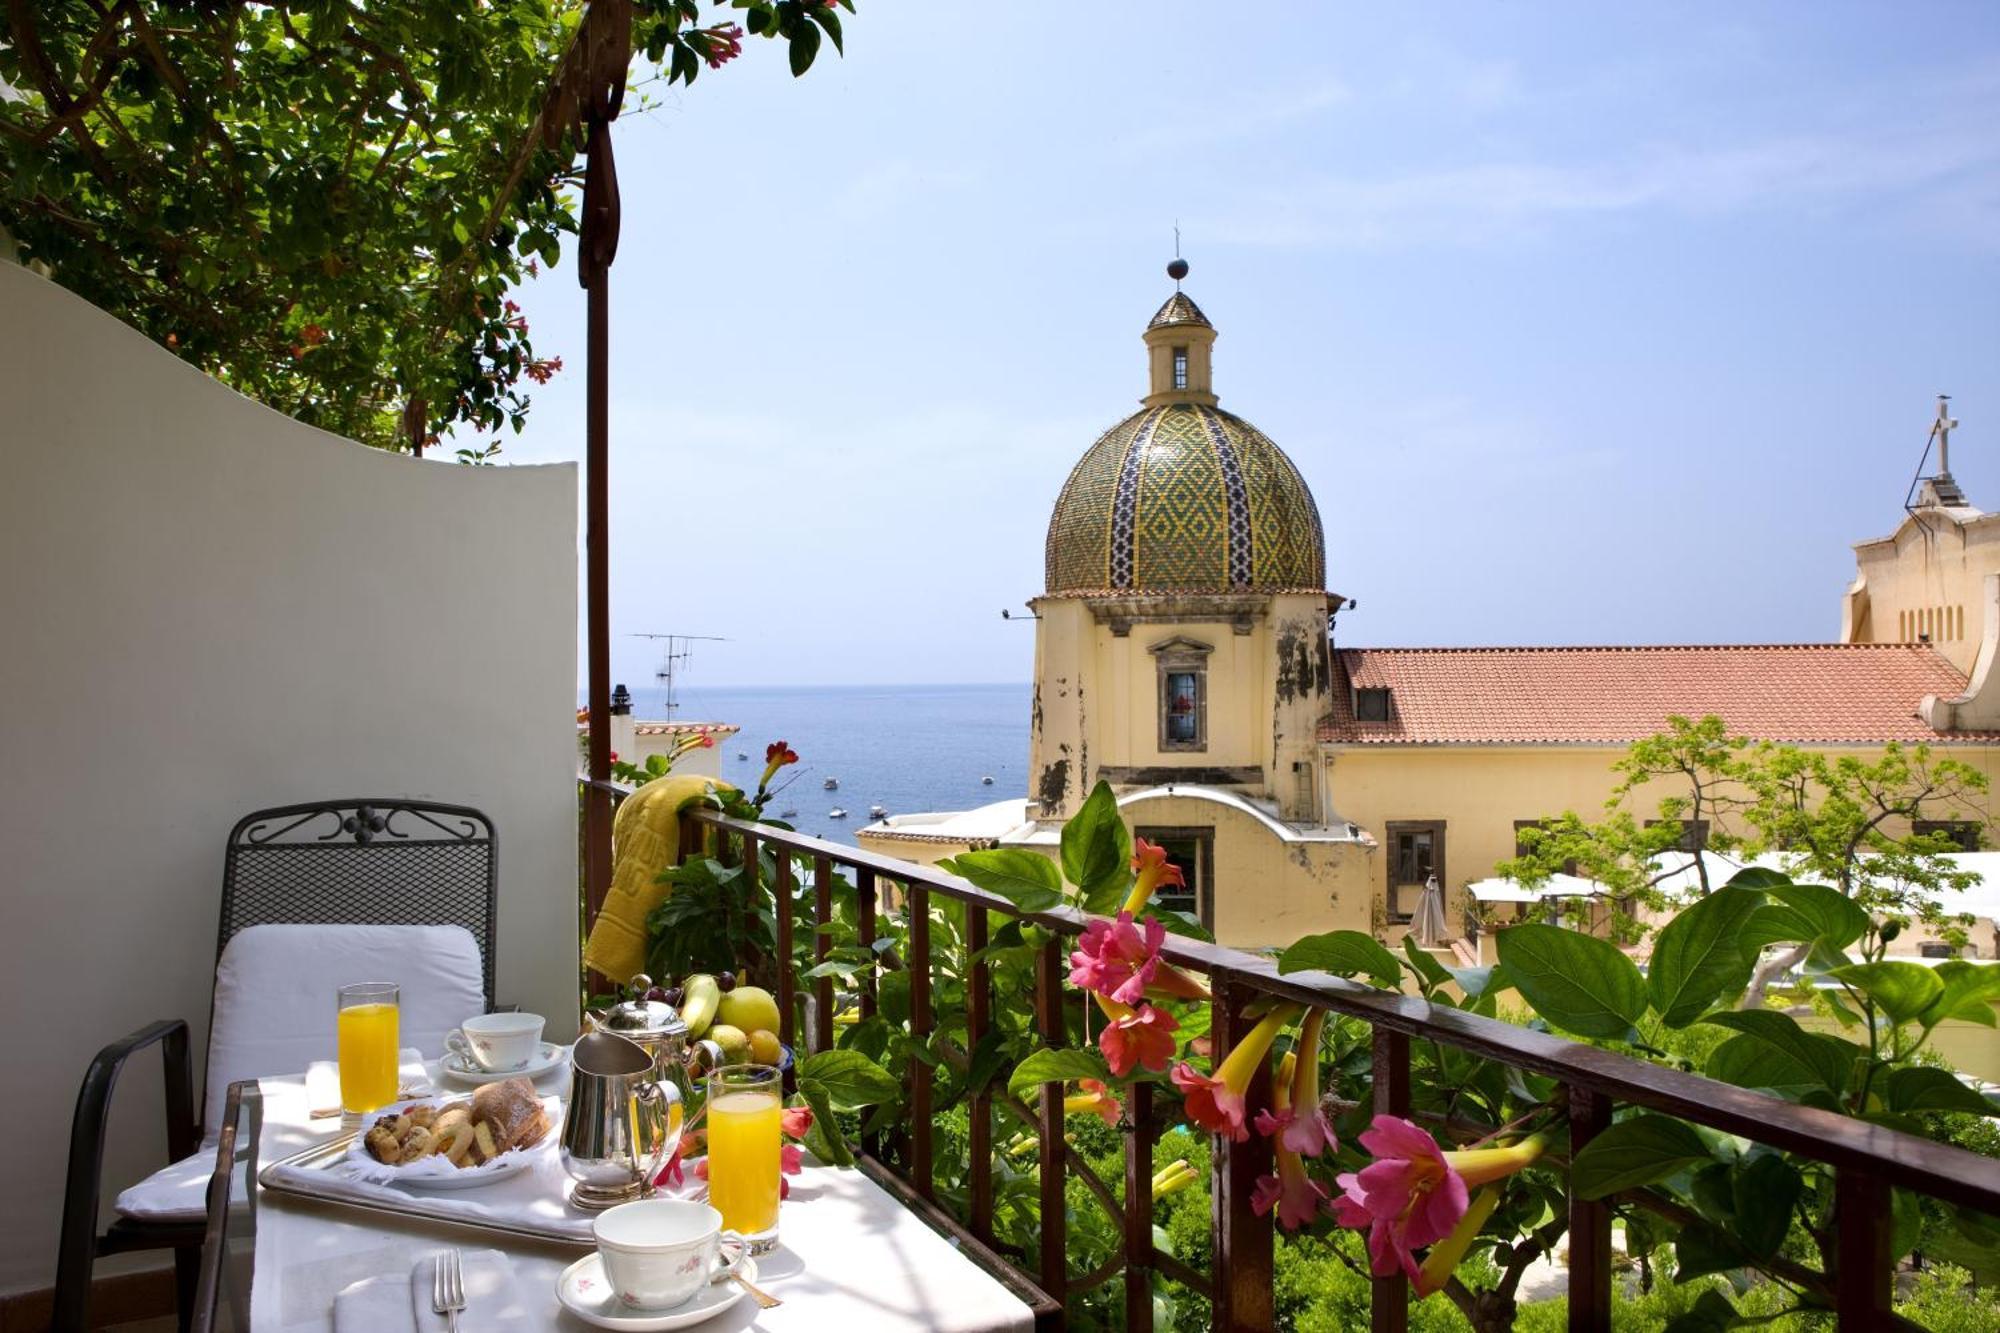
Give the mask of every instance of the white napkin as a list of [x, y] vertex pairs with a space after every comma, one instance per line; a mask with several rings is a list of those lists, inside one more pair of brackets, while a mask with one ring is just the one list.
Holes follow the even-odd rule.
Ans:
[[[371, 1277], [346, 1287], [334, 1299], [334, 1333], [390, 1333], [401, 1328], [423, 1333], [439, 1333], [445, 1326], [444, 1318], [433, 1310], [435, 1263], [442, 1250], [428, 1253], [415, 1264], [407, 1278], [391, 1275]], [[497, 1250], [461, 1250], [461, 1265], [467, 1305], [458, 1316], [461, 1328], [487, 1333], [512, 1329], [529, 1330], [536, 1327], [515, 1285], [505, 1254]]]

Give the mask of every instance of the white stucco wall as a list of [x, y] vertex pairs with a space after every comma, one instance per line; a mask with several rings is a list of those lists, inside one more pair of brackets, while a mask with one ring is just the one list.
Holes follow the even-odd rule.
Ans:
[[[558, 1038], [575, 1031], [576, 474], [572, 466], [478, 469], [387, 455], [304, 426], [236, 395], [83, 301], [12, 264], [0, 263], [0, 921], [0, 1025], [10, 1150], [0, 1154], [0, 1292], [52, 1283], [63, 1168], [78, 1081], [97, 1047], [157, 1017], [186, 1017], [205, 1048], [223, 842], [234, 819], [253, 808], [322, 797], [417, 795], [480, 806], [495, 819], [500, 843], [499, 998], [548, 1015]], [[124, 1184], [163, 1161], [158, 1054], [149, 1052], [119, 1084], [107, 1176]]]

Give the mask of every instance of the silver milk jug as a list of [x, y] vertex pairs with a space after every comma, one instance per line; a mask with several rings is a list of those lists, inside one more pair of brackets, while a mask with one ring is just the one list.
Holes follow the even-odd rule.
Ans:
[[569, 1199], [580, 1208], [596, 1211], [646, 1196], [682, 1136], [688, 1099], [680, 1079], [661, 1069], [652, 1053], [624, 1036], [602, 1031], [580, 1037], [573, 1048], [571, 1089], [561, 1135], [561, 1156], [564, 1169], [576, 1182]]

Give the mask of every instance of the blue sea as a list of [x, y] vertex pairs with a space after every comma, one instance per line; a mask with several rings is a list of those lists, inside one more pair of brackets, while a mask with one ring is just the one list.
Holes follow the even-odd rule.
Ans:
[[[682, 720], [736, 723], [742, 732], [723, 744], [722, 774], [748, 789], [762, 771], [766, 744], [783, 738], [801, 757], [778, 781], [789, 783], [768, 807], [772, 815], [794, 808], [797, 815], [786, 820], [804, 833], [853, 844], [853, 830], [870, 822], [869, 806], [880, 803], [890, 814], [965, 809], [1026, 794], [1031, 686], [1023, 685], [939, 685], [710, 689], [682, 686], [678, 714]], [[635, 715], [650, 720], [663, 716], [658, 693], [635, 690]], [[838, 806], [848, 811], [846, 819], [830, 819], [827, 812]], [[837, 792], [822, 788], [828, 776], [839, 778]]]

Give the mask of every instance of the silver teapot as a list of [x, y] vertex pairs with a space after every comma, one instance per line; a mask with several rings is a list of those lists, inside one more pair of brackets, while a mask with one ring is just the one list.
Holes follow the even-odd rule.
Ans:
[[687, 1092], [691, 1078], [724, 1062], [721, 1048], [711, 1041], [689, 1041], [688, 1027], [675, 1007], [659, 1000], [647, 1000], [642, 997], [654, 983], [646, 974], [632, 976], [627, 989], [635, 998], [615, 1004], [602, 1011], [587, 1013], [585, 1021], [587, 1031], [615, 1033], [642, 1046], [653, 1057], [662, 1077], [674, 1080]]

